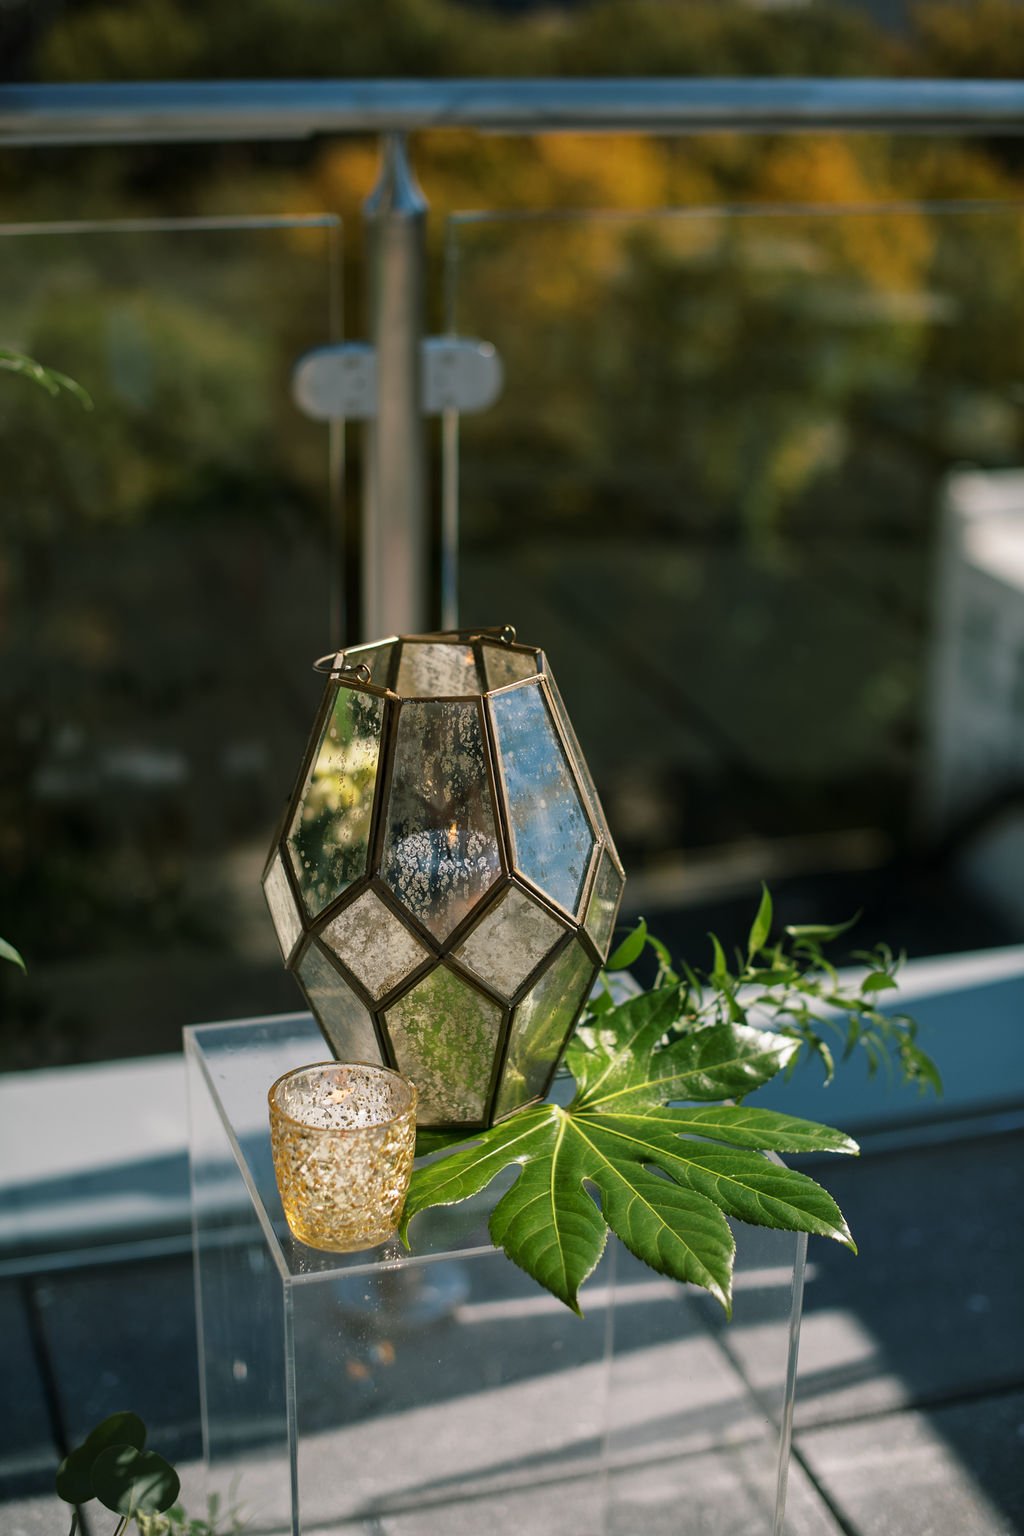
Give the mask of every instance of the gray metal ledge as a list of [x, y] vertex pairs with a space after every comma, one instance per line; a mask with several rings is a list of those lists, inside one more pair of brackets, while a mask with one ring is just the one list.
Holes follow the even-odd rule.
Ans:
[[1013, 81], [895, 79], [757, 78], [655, 79], [312, 80], [23, 85], [0, 86], [0, 143], [15, 145], [302, 139], [319, 134], [381, 133], [457, 127], [499, 132], [628, 131], [686, 134], [710, 131], [774, 132], [825, 129], [968, 134], [1018, 133], [1024, 130], [1024, 83]]

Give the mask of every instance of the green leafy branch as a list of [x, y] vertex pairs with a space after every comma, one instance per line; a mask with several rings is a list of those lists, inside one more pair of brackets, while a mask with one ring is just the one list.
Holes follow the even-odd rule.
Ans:
[[735, 1243], [727, 1217], [755, 1225], [826, 1236], [856, 1249], [845, 1219], [830, 1195], [811, 1178], [782, 1164], [777, 1153], [857, 1153], [854, 1141], [828, 1126], [744, 1104], [745, 1097], [790, 1067], [802, 1050], [811, 1049], [832, 1069], [832, 1056], [820, 1033], [838, 1009], [845, 1053], [869, 1040], [868, 1061], [890, 1044], [907, 1077], [938, 1083], [933, 1063], [922, 1067], [909, 1020], [895, 1024], [876, 1011], [874, 1000], [896, 968], [888, 951], [874, 953], [865, 978], [852, 996], [821, 949], [841, 929], [801, 928], [770, 948], [771, 901], [765, 890], [748, 939], [747, 953], [730, 969], [719, 940], [712, 938], [713, 968], [702, 974], [685, 966], [678, 975], [663, 945], [641, 923], [610, 958], [610, 967], [631, 966], [652, 945], [660, 963], [653, 988], [616, 1003], [608, 978], [565, 1053], [577, 1090], [567, 1109], [550, 1103], [523, 1109], [492, 1128], [463, 1137], [424, 1137], [420, 1149], [445, 1153], [414, 1171], [400, 1231], [405, 1243], [415, 1215], [428, 1207], [457, 1203], [483, 1191], [501, 1171], [514, 1166], [516, 1179], [495, 1205], [488, 1224], [492, 1239], [511, 1259], [578, 1314], [580, 1287], [599, 1262], [611, 1229], [631, 1252], [661, 1274], [699, 1285], [730, 1311]]
[[815, 1055], [823, 1066], [826, 1083], [834, 1077], [836, 1051], [845, 1062], [859, 1049], [864, 1052], [871, 1076], [881, 1067], [923, 1090], [941, 1091], [941, 1078], [932, 1058], [917, 1045], [917, 1023], [909, 1014], [882, 1012], [878, 1000], [898, 989], [897, 973], [904, 959], [883, 943], [852, 955], [864, 972], [854, 981], [841, 976], [824, 949], [854, 926], [858, 917], [836, 924], [791, 925], [772, 943], [773, 904], [770, 892], [763, 886], [760, 903], [748, 935], [746, 951], [737, 950], [731, 966], [717, 936], [710, 934], [713, 963], [709, 972], [682, 965], [677, 975], [665, 945], [651, 935], [642, 919], [608, 959], [602, 993], [590, 1006], [597, 1014], [613, 1005], [607, 973], [630, 968], [649, 947], [659, 960], [656, 986], [680, 982], [684, 991], [683, 1029], [726, 1020], [775, 1030], [800, 1045], [787, 1062], [789, 1075], [804, 1056]]

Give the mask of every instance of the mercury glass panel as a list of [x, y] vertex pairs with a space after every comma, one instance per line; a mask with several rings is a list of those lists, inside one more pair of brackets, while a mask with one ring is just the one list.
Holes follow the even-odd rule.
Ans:
[[475, 702], [411, 701], [402, 705], [395, 749], [394, 770], [380, 874], [400, 902], [412, 912], [438, 940], [443, 940], [470, 912], [502, 872], [479, 708]]
[[443, 965], [430, 973], [386, 1012], [386, 1023], [398, 1069], [415, 1083], [419, 1091], [418, 1119], [421, 1125], [480, 1121], [485, 1117], [492, 1070], [503, 1017], [500, 1006], [477, 991]]
[[286, 962], [302, 932], [301, 921], [295, 907], [294, 899], [281, 854], [277, 853], [264, 882], [264, 892], [283, 957]]
[[537, 655], [511, 649], [505, 645], [482, 642], [481, 651], [488, 689], [495, 689], [536, 675], [538, 671]]
[[385, 641], [376, 644], [347, 648], [345, 657], [349, 663], [357, 665], [363, 662], [370, 670], [370, 681], [375, 685], [387, 688], [390, 665], [395, 643], [394, 641]]
[[299, 978], [335, 1057], [342, 1061], [363, 1061], [378, 1063], [382, 1060], [380, 1048], [370, 1015], [315, 941], [303, 957], [298, 969]]
[[384, 703], [382, 698], [341, 686], [326, 726], [288, 838], [288, 848], [308, 912], [313, 918], [366, 870]]
[[543, 1092], [567, 1034], [596, 974], [596, 968], [577, 940], [573, 940], [541, 977], [514, 1013], [510, 1041], [495, 1113], [498, 1117], [535, 1098]]
[[568, 911], [576, 912], [595, 839], [576, 789], [562, 745], [538, 684], [493, 696], [490, 701], [507, 788], [517, 868]]
[[565, 933], [563, 926], [517, 887], [511, 886], [455, 953], [459, 961], [507, 997], [511, 996]]
[[368, 890], [361, 895], [324, 929], [321, 938], [358, 978], [374, 998], [378, 999], [394, 988], [429, 957], [429, 952], [372, 890]]
[[403, 643], [396, 690], [403, 697], [429, 697], [466, 695], [483, 692], [483, 687], [472, 647], [463, 642], [441, 643], [420, 643], [408, 641]]
[[586, 914], [585, 927], [601, 954], [606, 957], [624, 885], [624, 881], [613, 861], [607, 848], [602, 853], [600, 866]]

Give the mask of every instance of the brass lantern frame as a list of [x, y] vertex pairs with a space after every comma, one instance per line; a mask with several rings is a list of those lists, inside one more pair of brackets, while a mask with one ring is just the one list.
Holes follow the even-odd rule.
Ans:
[[[279, 859], [302, 930], [283, 958], [288, 969], [296, 972], [314, 947], [369, 1014], [383, 1064], [402, 1071], [387, 1027], [386, 1014], [441, 966], [501, 1011], [501, 1022], [481, 1119], [439, 1122], [432, 1129], [469, 1132], [544, 1099], [606, 954], [586, 926], [603, 858], [611, 859], [619, 887], [607, 938], [613, 928], [625, 876], [592, 780], [542, 649], [518, 643], [510, 626], [391, 636], [322, 658], [315, 665], [328, 679], [294, 785], [278, 823], [262, 876], [264, 883]], [[388, 827], [388, 812], [396, 769], [396, 745], [402, 709], [409, 702], [474, 706], [485, 750], [486, 780], [494, 817], [500, 869], [470, 909], [441, 940], [396, 895], [380, 874]], [[310, 781], [341, 687], [382, 700], [383, 709], [373, 793], [364, 870], [311, 918], [287, 844], [305, 788]], [[490, 698], [538, 688], [593, 841], [573, 912], [517, 868], [510, 794]], [[518, 1007], [575, 940], [591, 964], [590, 974], [540, 1091], [497, 1116], [496, 1110]], [[514, 888], [561, 927], [561, 934], [511, 992], [504, 992], [459, 961], [456, 951]], [[423, 948], [426, 956], [396, 984], [376, 996], [320, 935], [369, 890]], [[529, 658], [536, 670], [510, 682], [468, 693], [401, 694], [398, 690], [399, 671], [409, 646], [459, 644], [471, 650], [478, 678], [485, 685], [489, 676], [485, 649]]]

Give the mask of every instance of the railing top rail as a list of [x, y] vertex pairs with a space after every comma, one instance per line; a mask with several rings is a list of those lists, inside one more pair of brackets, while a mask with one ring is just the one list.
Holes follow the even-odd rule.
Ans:
[[14, 145], [304, 139], [318, 134], [378, 133], [461, 127], [495, 132], [628, 131], [687, 134], [716, 130], [770, 132], [830, 129], [932, 134], [1018, 133], [1024, 130], [1024, 82], [975, 80], [780, 78], [646, 79], [313, 80], [16, 85], [0, 86], [0, 144]]

